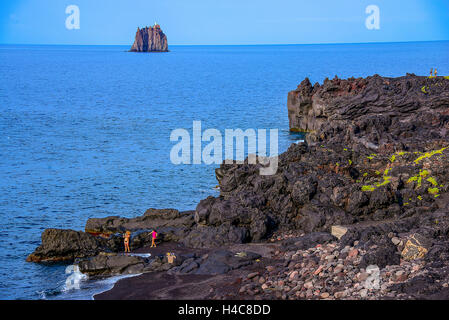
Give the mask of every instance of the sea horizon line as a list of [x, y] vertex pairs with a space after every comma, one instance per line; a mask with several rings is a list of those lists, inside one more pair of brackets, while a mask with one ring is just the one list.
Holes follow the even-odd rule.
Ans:
[[[355, 45], [378, 44], [394, 44], [417, 43], [449, 42], [449, 39], [443, 40], [424, 40], [402, 41], [383, 41], [361, 42], [333, 42], [311, 43], [268, 43], [246, 44], [172, 44], [168, 47], [220, 47], [253, 46], [303, 46], [326, 45]], [[101, 47], [111, 47], [115, 46], [118, 47], [131, 46], [131, 44], [60, 44], [38, 43], [0, 43], [0, 46], [77, 46], [90, 47], [94, 46]]]

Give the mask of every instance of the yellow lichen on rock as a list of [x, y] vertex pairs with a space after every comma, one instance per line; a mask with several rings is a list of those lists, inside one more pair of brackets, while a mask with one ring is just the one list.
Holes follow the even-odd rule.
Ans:
[[447, 147], [441, 149], [432, 151], [431, 152], [427, 152], [423, 155], [416, 159], [414, 162], [417, 164], [424, 159], [429, 158], [430, 158], [436, 154], [442, 154], [443, 151], [447, 149]]

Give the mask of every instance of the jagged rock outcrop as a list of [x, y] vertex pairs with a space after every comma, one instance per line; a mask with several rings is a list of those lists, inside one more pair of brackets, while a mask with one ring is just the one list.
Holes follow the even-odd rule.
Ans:
[[175, 209], [153, 209], [149, 209], [141, 216], [133, 218], [127, 218], [116, 216], [101, 218], [91, 218], [86, 222], [85, 231], [92, 234], [99, 234], [108, 235], [118, 233], [123, 233], [127, 231], [136, 232], [142, 230], [160, 229], [163, 228], [167, 229], [171, 228], [175, 233], [175, 229], [190, 229], [194, 224], [194, 211], [190, 211], [180, 212]]
[[50, 229], [46, 229], [41, 235], [42, 244], [31, 254], [27, 257], [27, 262], [44, 262], [67, 261], [71, 261], [77, 258], [83, 258], [96, 255], [103, 250], [105, 250], [108, 246], [107, 240], [100, 237], [96, 237], [87, 233], [72, 230]]
[[115, 216], [103, 218], [92, 218], [87, 221], [85, 228], [85, 232], [72, 230], [50, 229], [46, 229], [42, 235], [42, 243], [33, 253], [28, 256], [27, 261], [34, 262], [57, 261], [71, 261], [77, 258], [83, 258], [95, 256], [101, 252], [119, 252], [124, 250], [123, 241], [123, 234], [127, 231], [131, 231], [130, 248], [137, 249], [151, 244], [151, 231], [155, 228], [158, 232], [158, 239], [164, 241], [181, 241], [189, 234], [194, 224], [194, 211], [180, 212], [174, 209], [148, 209], [143, 215], [135, 218], [126, 218]]
[[[449, 191], [449, 80], [445, 78], [430, 78], [409, 75], [399, 78], [385, 78], [375, 76], [364, 79], [326, 80], [324, 84], [312, 86], [307, 78], [296, 90], [289, 93], [288, 104], [290, 128], [311, 131], [307, 136], [307, 144], [293, 145], [279, 157], [279, 167], [277, 173], [271, 176], [259, 176], [259, 165], [240, 164], [230, 165], [223, 164], [216, 172], [220, 187], [220, 197], [210, 197], [200, 202], [196, 208], [195, 221], [202, 226], [202, 236], [218, 234], [225, 224], [234, 234], [237, 227], [241, 236], [232, 238], [242, 241], [259, 241], [279, 229], [294, 229], [306, 232], [329, 231], [332, 225], [349, 225], [364, 221], [400, 220], [404, 217], [428, 215], [436, 209], [435, 200]], [[392, 231], [404, 232], [403, 222], [396, 222]], [[406, 223], [408, 230], [416, 228], [420, 223]], [[222, 242], [228, 242], [229, 238], [222, 236]]]
[[167, 36], [163, 32], [159, 25], [156, 24], [152, 27], [138, 28], [136, 34], [134, 43], [131, 48], [130, 52], [168, 52], [168, 45]]
[[431, 78], [409, 74], [405, 76], [396, 78], [388, 78], [377, 75], [365, 78], [352, 78], [345, 80], [336, 78], [332, 80], [326, 79], [322, 85], [316, 83], [313, 87], [307, 77], [296, 89], [288, 94], [288, 108], [289, 126], [292, 131], [304, 131], [309, 132], [306, 138], [308, 143], [333, 142], [342, 144], [353, 149], [363, 146], [377, 151], [383, 149], [393, 151], [397, 148], [410, 148], [413, 144], [428, 140], [449, 140], [449, 80], [444, 77]]
[[118, 255], [108, 255], [100, 254], [96, 256], [89, 259], [84, 259], [78, 263], [79, 270], [84, 274], [91, 276], [106, 276], [124, 274], [133, 274], [142, 273], [145, 267], [148, 262], [148, 259], [136, 256]]

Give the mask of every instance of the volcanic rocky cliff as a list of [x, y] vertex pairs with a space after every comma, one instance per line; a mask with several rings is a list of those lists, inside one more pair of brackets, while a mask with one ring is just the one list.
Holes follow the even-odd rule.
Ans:
[[307, 143], [334, 142], [350, 145], [354, 148], [364, 147], [374, 150], [394, 150], [394, 148], [413, 148], [425, 141], [440, 139], [447, 140], [449, 136], [449, 131], [447, 126], [449, 98], [449, 81], [443, 77], [420, 77], [408, 74], [407, 76], [395, 78], [388, 78], [377, 75], [365, 78], [353, 78], [344, 80], [336, 78], [332, 80], [326, 79], [322, 85], [316, 83], [313, 87], [308, 78], [302, 81], [298, 88], [288, 94], [288, 113], [290, 129], [294, 131], [302, 131], [307, 132]]
[[[443, 77], [429, 78], [409, 74], [398, 78], [386, 78], [377, 75], [365, 78], [342, 80], [337, 78], [312, 86], [307, 78], [288, 97], [288, 112], [291, 131], [308, 131], [305, 144], [292, 144], [288, 150], [280, 155], [277, 173], [268, 177], [259, 174], [260, 164], [223, 164], [215, 171], [220, 188], [220, 196], [203, 199], [197, 206], [195, 211], [179, 212], [173, 209], [163, 210], [150, 209], [143, 216], [131, 219], [116, 217], [89, 220], [84, 234], [66, 230], [44, 231], [41, 246], [28, 258], [29, 262], [81, 258], [98, 255], [99, 251], [116, 252], [123, 249], [121, 234], [125, 229], [133, 231], [131, 246], [134, 250], [150, 244], [149, 230], [157, 227], [163, 241], [180, 243], [187, 248], [219, 248], [244, 243], [270, 242], [284, 234], [297, 235], [292, 239], [280, 243], [288, 259], [277, 275], [293, 273], [298, 263], [291, 264], [292, 256], [318, 254], [323, 251], [309, 249], [329, 243], [326, 254], [335, 258], [335, 262], [326, 262], [314, 272], [299, 270], [291, 277], [299, 287], [298, 295], [292, 291], [292, 296], [310, 298], [308, 283], [320, 283], [326, 279], [328, 270], [346, 269], [348, 252], [359, 252], [349, 256], [354, 259], [354, 268], [360, 272], [373, 265], [379, 267], [384, 274], [390, 275], [389, 266], [401, 266], [408, 261], [414, 261], [410, 266], [427, 272], [411, 280], [401, 275], [394, 279], [395, 291], [410, 297], [423, 297], [436, 290], [434, 279], [438, 278], [444, 283], [449, 283], [449, 79]], [[188, 260], [190, 264], [185, 270], [199, 268], [203, 260]], [[342, 277], [338, 290], [348, 285]], [[72, 242], [65, 245], [63, 239]]]
[[423, 212], [434, 212], [437, 208], [435, 201], [442, 199], [449, 189], [449, 80], [443, 77], [431, 78], [409, 75], [399, 78], [369, 77], [364, 79], [326, 80], [323, 85], [312, 86], [307, 78], [299, 87], [288, 94], [288, 109], [291, 128], [307, 131], [306, 144], [293, 145], [284, 153], [280, 155], [278, 172], [271, 176], [258, 175], [258, 165], [222, 165], [218, 170], [221, 196], [216, 198], [210, 197], [200, 202], [196, 210], [195, 221], [210, 228], [216, 228], [226, 223], [234, 228], [238, 228], [248, 241], [258, 241], [278, 229], [298, 229], [306, 232], [329, 231], [332, 225], [349, 224], [370, 220], [402, 219], [416, 214], [421, 220]]
[[138, 28], [136, 34], [134, 43], [131, 48], [130, 52], [168, 52], [168, 45], [167, 38], [158, 24], [156, 24], [152, 27]]

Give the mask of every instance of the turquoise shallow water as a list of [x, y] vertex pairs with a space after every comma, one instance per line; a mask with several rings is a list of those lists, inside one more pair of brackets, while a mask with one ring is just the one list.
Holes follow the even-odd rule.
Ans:
[[64, 264], [49, 266], [25, 263], [25, 258], [40, 242], [40, 233], [47, 227], [82, 229], [88, 218], [115, 215], [131, 217], [142, 214], [149, 207], [163, 208], [194, 209], [198, 201], [215, 193], [214, 165], [174, 165], [168, 160], [173, 143], [169, 140], [171, 130], [178, 128], [192, 129], [192, 120], [202, 120], [203, 129], [216, 128], [223, 132], [225, 128], [279, 128], [279, 152], [284, 151], [302, 136], [289, 133], [286, 104], [287, 92], [293, 90], [306, 75], [314, 82], [335, 77], [367, 76], [377, 73], [384, 76], [400, 76], [407, 72], [427, 75], [431, 67], [437, 67], [440, 74], [449, 74], [449, 42], [425, 43], [258, 46], [172, 46], [168, 54], [138, 54], [125, 52], [129, 47], [117, 46], [0, 46], [0, 246], [0, 299], [84, 299], [109, 286], [111, 282], [85, 282], [80, 290], [63, 290], [66, 277]]

